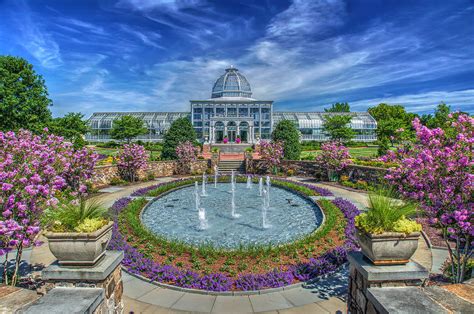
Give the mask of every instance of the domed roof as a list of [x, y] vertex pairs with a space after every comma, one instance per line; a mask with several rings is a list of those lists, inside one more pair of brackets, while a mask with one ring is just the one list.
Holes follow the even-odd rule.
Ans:
[[219, 77], [215, 83], [212, 90], [212, 98], [229, 97], [240, 97], [251, 98], [252, 93], [251, 90], [250, 85], [246, 78], [239, 72], [237, 68], [230, 66], [229, 68], [225, 69], [226, 73]]

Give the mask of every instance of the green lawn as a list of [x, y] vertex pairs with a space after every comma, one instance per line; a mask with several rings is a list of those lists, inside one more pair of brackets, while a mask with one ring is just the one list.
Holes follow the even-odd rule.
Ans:
[[[377, 155], [377, 151], [378, 147], [376, 146], [370, 146], [368, 147], [349, 147], [349, 151], [352, 157], [376, 157]], [[314, 158], [320, 151], [321, 150], [318, 150], [314, 151], [303, 151], [301, 154], [301, 158], [306, 158], [307, 156], [311, 156]]]

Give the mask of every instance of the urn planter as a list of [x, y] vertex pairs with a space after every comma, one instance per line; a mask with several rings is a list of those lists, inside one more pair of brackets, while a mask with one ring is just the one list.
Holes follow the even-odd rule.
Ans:
[[49, 248], [52, 253], [57, 259], [60, 265], [75, 266], [93, 266], [105, 253], [106, 248], [112, 236], [112, 232], [113, 222], [111, 221], [100, 229], [93, 232], [87, 233], [68, 232], [64, 233], [47, 232], [44, 234], [49, 243]]
[[418, 246], [418, 241], [420, 234], [419, 232], [415, 232], [408, 234], [393, 232], [388, 232], [380, 234], [370, 234], [357, 228], [357, 232], [356, 233], [361, 250], [364, 255], [376, 265], [400, 265], [407, 264], [415, 252]]

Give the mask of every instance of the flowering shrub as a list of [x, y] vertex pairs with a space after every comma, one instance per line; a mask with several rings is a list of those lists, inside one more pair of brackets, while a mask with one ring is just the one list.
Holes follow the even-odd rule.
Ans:
[[190, 141], [186, 141], [184, 142], [179, 144], [176, 148], [176, 154], [178, 158], [179, 168], [178, 166], [179, 171], [178, 172], [182, 174], [190, 173], [191, 169], [191, 164], [192, 162], [197, 160], [197, 156], [199, 151], [198, 147], [194, 146]]
[[275, 168], [280, 164], [284, 154], [283, 146], [282, 142], [275, 142], [261, 141], [259, 145], [259, 151], [260, 157], [263, 163], [263, 166], [267, 169], [271, 169], [275, 170]]
[[148, 156], [144, 147], [140, 145], [134, 144], [125, 144], [122, 151], [117, 155], [117, 165], [120, 177], [124, 180], [131, 182], [134, 182], [138, 180], [138, 172], [140, 169], [144, 169], [147, 165]]
[[348, 165], [352, 163], [351, 157], [347, 148], [340, 142], [336, 141], [326, 142], [321, 145], [321, 153], [316, 156], [315, 160], [324, 168], [338, 172], [343, 170]]
[[[44, 210], [52, 208], [58, 203], [57, 196], [65, 193], [69, 196], [75, 197], [86, 192], [85, 180], [89, 178], [97, 157], [90, 151], [86, 149], [75, 151], [70, 143], [64, 142], [63, 138], [47, 133], [47, 128], [42, 135], [33, 135], [30, 131], [21, 130], [17, 133], [12, 132], [0, 133], [0, 209], [3, 219], [0, 228], [0, 255], [7, 254], [12, 247], [16, 247], [17, 251], [15, 269], [12, 279], [12, 285], [16, 281], [18, 268], [23, 248], [30, 246], [40, 230], [40, 218]], [[4, 272], [5, 284], [8, 279], [6, 275], [8, 256], [5, 257]]]
[[397, 152], [391, 153], [384, 159], [395, 161], [401, 165], [397, 168], [391, 168], [386, 178], [393, 184], [397, 186], [399, 191], [406, 197], [419, 201], [429, 217], [432, 224], [442, 229], [447, 239], [456, 240], [456, 246], [454, 250], [448, 245], [452, 266], [455, 282], [462, 282], [466, 263], [472, 255], [472, 238], [474, 234], [473, 220], [474, 216], [474, 202], [472, 196], [474, 192], [474, 176], [472, 172], [474, 164], [473, 158], [474, 150], [474, 118], [459, 113], [456, 118], [450, 114], [451, 126], [445, 131], [439, 128], [431, 129], [421, 125], [419, 118], [414, 119], [413, 126], [416, 132], [416, 143], [400, 148]]

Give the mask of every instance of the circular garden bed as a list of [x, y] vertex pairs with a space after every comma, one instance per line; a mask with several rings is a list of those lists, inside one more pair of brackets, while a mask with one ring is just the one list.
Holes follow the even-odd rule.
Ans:
[[[140, 219], [141, 212], [149, 202], [149, 197], [159, 197], [173, 190], [191, 185], [201, 178], [186, 178], [141, 189], [132, 194], [133, 198], [124, 198], [117, 201], [110, 209], [115, 222], [112, 240], [109, 249], [125, 250], [123, 265], [129, 272], [141, 275], [151, 280], [184, 288], [202, 289], [211, 291], [256, 290], [275, 288], [307, 280], [333, 272], [346, 261], [347, 252], [355, 249], [354, 232], [354, 218], [358, 213], [357, 208], [351, 203], [343, 199], [327, 200], [322, 199], [317, 202], [325, 216], [324, 223], [314, 231], [291, 242], [277, 245], [260, 245], [242, 246], [236, 249], [224, 249], [207, 244], [193, 245], [156, 235], [145, 227]], [[289, 180], [272, 178], [272, 185], [287, 189], [304, 196], [331, 196], [328, 190]], [[230, 177], [220, 176], [218, 182], [230, 182]], [[237, 176], [237, 182], [245, 182], [246, 178]]]

